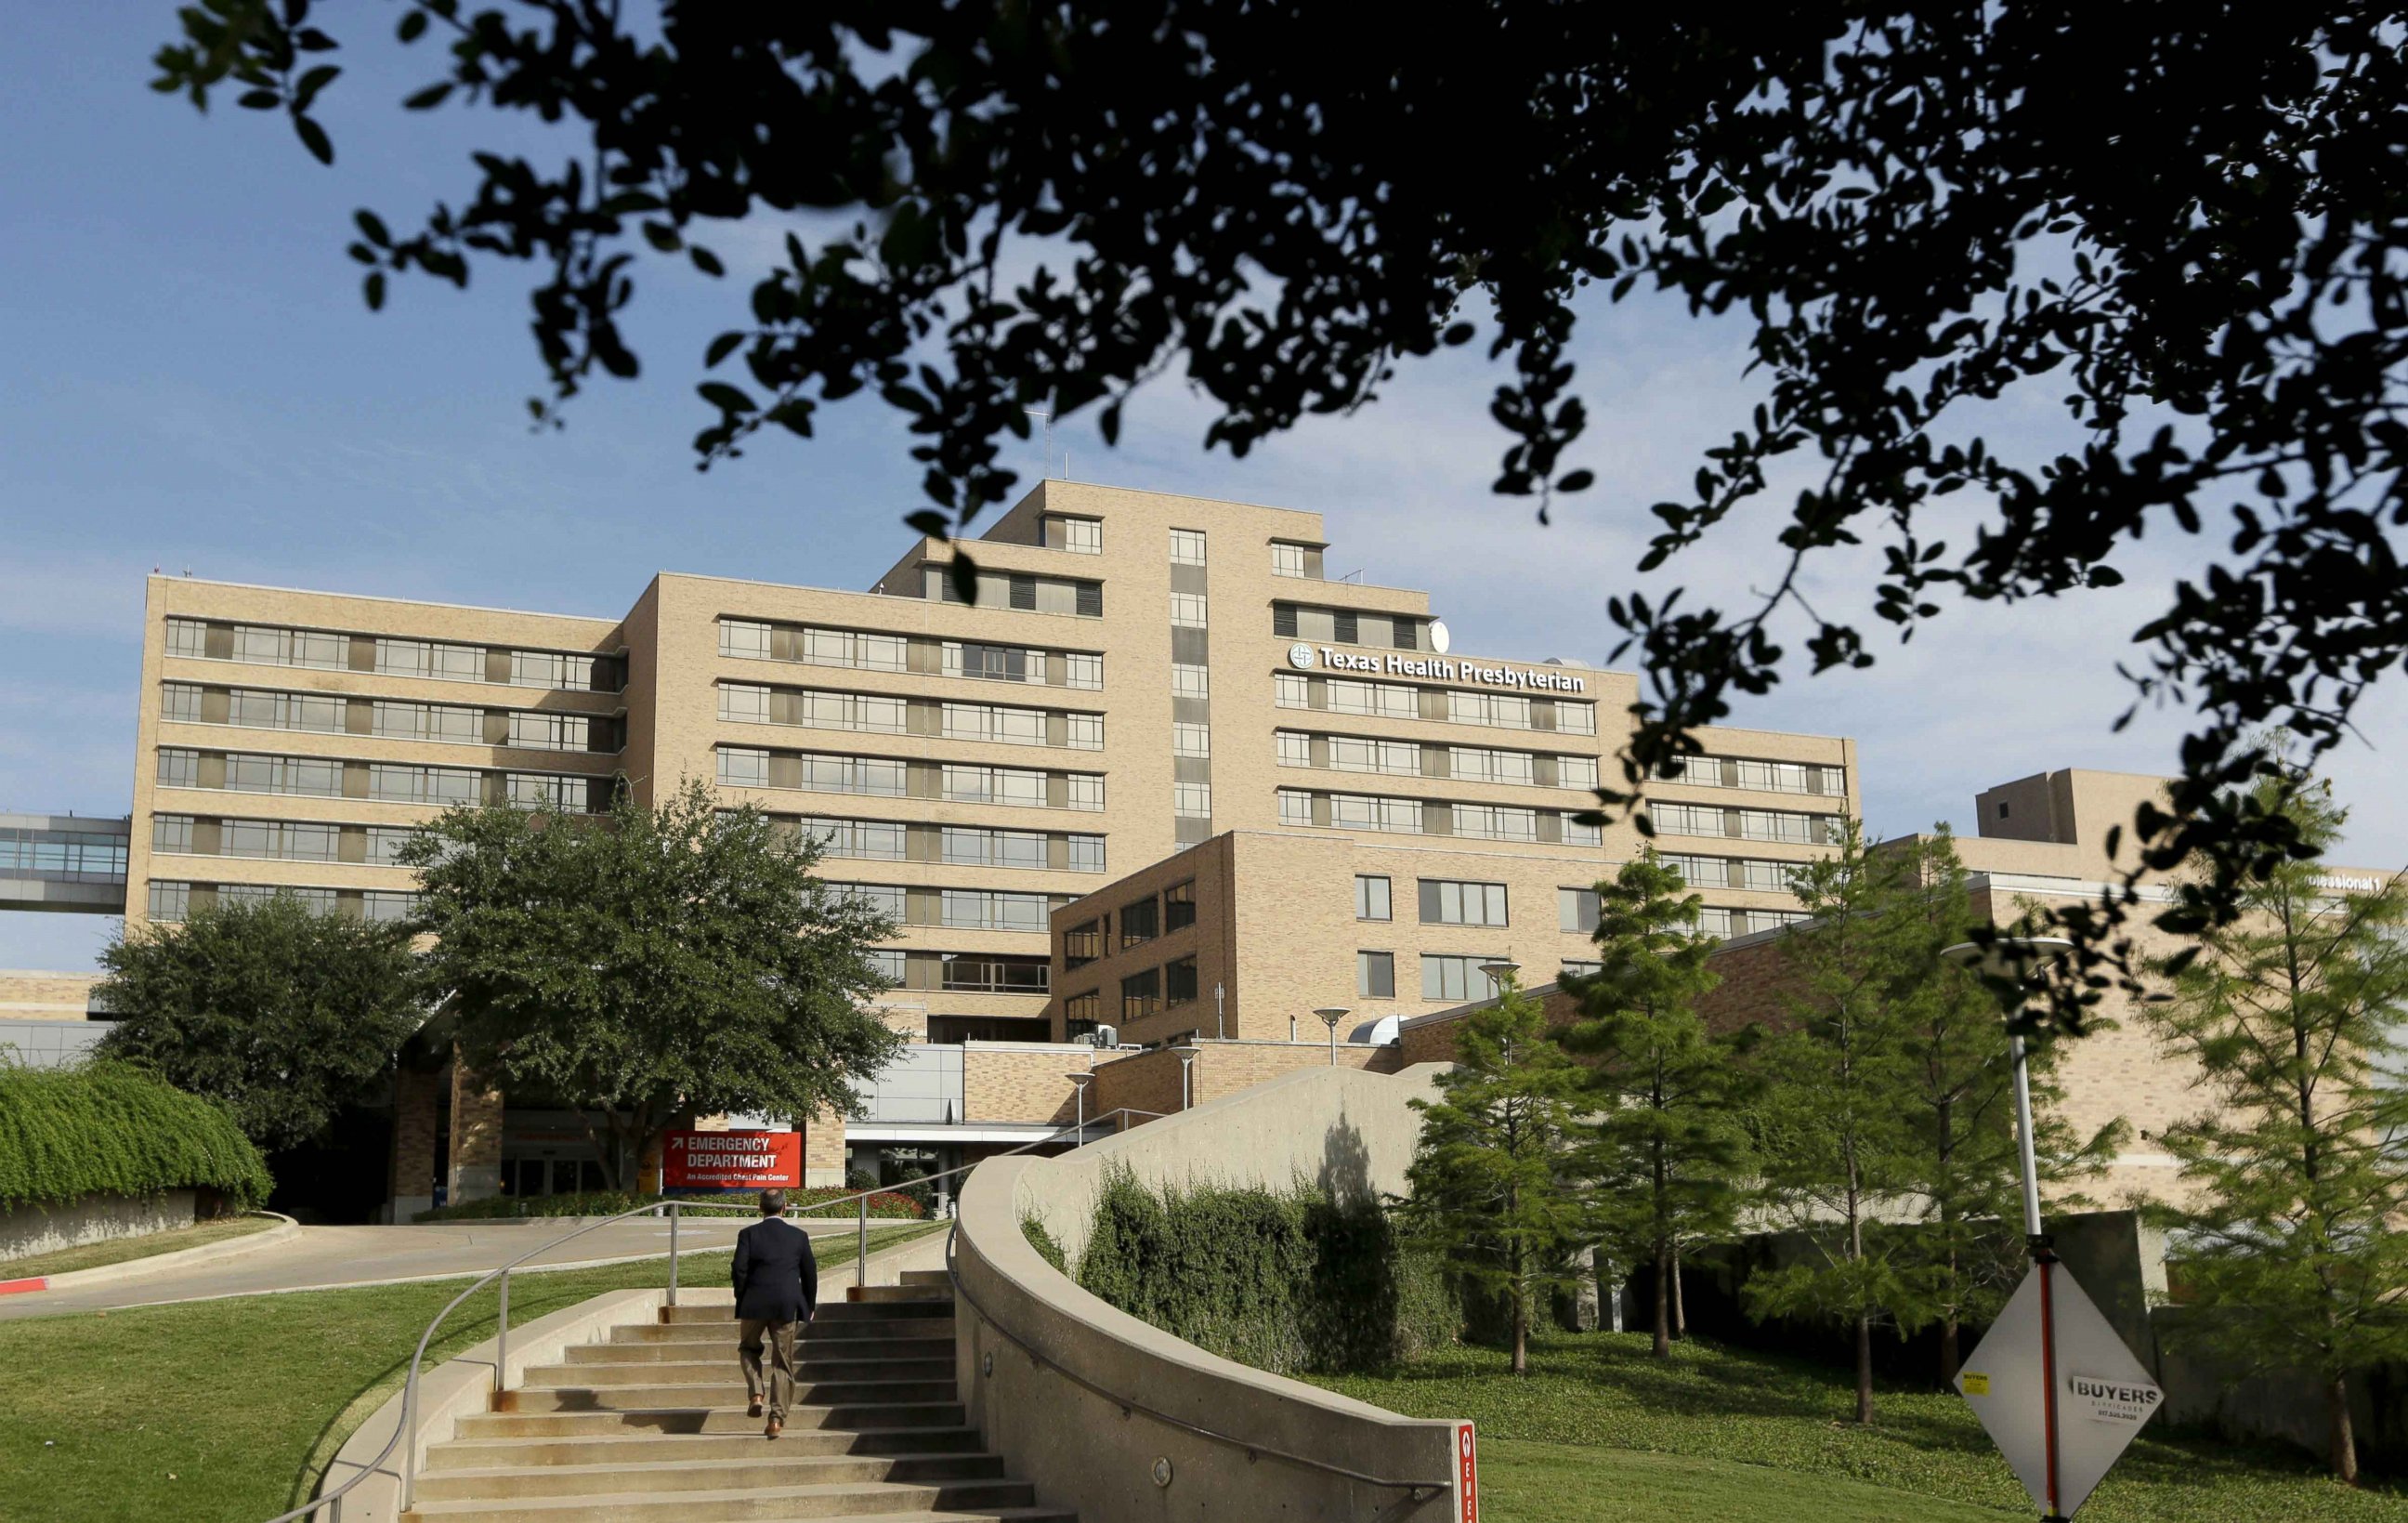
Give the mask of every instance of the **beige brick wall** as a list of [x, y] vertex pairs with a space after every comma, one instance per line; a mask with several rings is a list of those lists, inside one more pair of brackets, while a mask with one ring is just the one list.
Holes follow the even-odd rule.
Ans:
[[1082, 1044], [1066, 1049], [1048, 1046], [1026, 1052], [983, 1043], [968, 1045], [963, 1053], [965, 1122], [1014, 1122], [1072, 1125], [1076, 1118], [1076, 1085], [1069, 1075], [1093, 1070], [1097, 1050]]
[[0, 1019], [80, 1021], [91, 1017], [91, 993], [106, 975], [97, 972], [0, 971]]
[[505, 1099], [500, 1090], [471, 1071], [456, 1058], [452, 1066], [450, 1155], [447, 1167], [449, 1203], [458, 1203], [488, 1198], [499, 1193]]

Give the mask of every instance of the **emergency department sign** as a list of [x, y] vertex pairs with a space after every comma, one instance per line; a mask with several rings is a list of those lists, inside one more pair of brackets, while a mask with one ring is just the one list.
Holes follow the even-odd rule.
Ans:
[[[2042, 1515], [2071, 1518], [2162, 1401], [2162, 1392], [2064, 1266], [2034, 1265], [1961, 1369], [1956, 1384]], [[2043, 1321], [2051, 1325], [2050, 1345], [2043, 1347]], [[2043, 1318], [2043, 1291], [2050, 1314]]]
[[802, 1183], [800, 1132], [755, 1130], [705, 1131], [683, 1130], [668, 1132], [665, 1144], [664, 1188], [798, 1188]]

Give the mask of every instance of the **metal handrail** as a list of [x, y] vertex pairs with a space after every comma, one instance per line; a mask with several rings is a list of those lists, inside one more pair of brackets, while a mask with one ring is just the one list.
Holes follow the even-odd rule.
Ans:
[[[399, 1471], [403, 1512], [414, 1501], [416, 1415], [423, 1360], [433, 1337], [448, 1316], [480, 1289], [500, 1278], [494, 1390], [498, 1395], [508, 1390], [509, 1274], [531, 1258], [602, 1227], [640, 1216], [666, 1214], [670, 1224], [668, 1305], [676, 1305], [679, 1260], [678, 1224], [684, 1208], [758, 1210], [752, 1201], [668, 1200], [652, 1202], [590, 1222], [552, 1239], [480, 1275], [441, 1309], [423, 1329], [413, 1352], [403, 1389], [400, 1420], [381, 1449], [347, 1480], [294, 1509], [277, 1515], [265, 1523], [295, 1523], [327, 1512], [333, 1523], [340, 1523], [342, 1499], [351, 1488], [380, 1470], [398, 1446], [402, 1450]], [[796, 1209], [797, 1214], [811, 1214], [851, 1201], [857, 1203], [856, 1285], [866, 1285], [868, 1198], [895, 1192], [892, 1186], [879, 1186]], [[1166, 1114], [1123, 1107], [991, 1157], [1007, 1157], [1056, 1143], [1068, 1134], [1078, 1137], [1073, 1148], [1087, 1145], [1086, 1129], [1116, 1117], [1163, 1118]], [[909, 1180], [906, 1185], [949, 1178], [978, 1167], [973, 1163]]]
[[1161, 1423], [1243, 1451], [1250, 1461], [1260, 1456], [1334, 1474], [1359, 1484], [1408, 1491], [1415, 1503], [1445, 1491], [1453, 1485], [1453, 1476], [1443, 1481], [1411, 1481], [1377, 1476], [1211, 1429], [1150, 1405], [1135, 1397], [1109, 1389], [1057, 1361], [1004, 1326], [968, 1293], [956, 1268], [958, 1222], [948, 1232], [946, 1250], [948, 1272], [955, 1293], [983, 1323], [1021, 1349], [1032, 1361], [1045, 1365], [1071, 1382], [1121, 1408], [1124, 1414], [1140, 1412]]

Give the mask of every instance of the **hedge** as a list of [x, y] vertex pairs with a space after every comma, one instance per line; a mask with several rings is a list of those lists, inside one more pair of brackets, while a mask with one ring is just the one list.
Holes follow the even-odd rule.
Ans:
[[[1438, 1261], [1402, 1248], [1386, 1216], [1374, 1203], [1342, 1205], [1308, 1185], [1279, 1192], [1258, 1187], [1153, 1191], [1124, 1170], [1106, 1177], [1091, 1232], [1073, 1276], [1082, 1287], [1126, 1313], [1210, 1351], [1272, 1372], [1349, 1372], [1383, 1368], [1454, 1338], [1459, 1315]], [[1060, 1254], [1039, 1228], [1028, 1235], [1040, 1253]]]
[[40, 1070], [0, 1063], [0, 1209], [68, 1204], [92, 1194], [143, 1198], [178, 1188], [221, 1191], [236, 1207], [254, 1207], [267, 1197], [273, 1182], [259, 1152], [220, 1106], [122, 1064], [96, 1061], [76, 1069]]
[[[754, 1194], [677, 1190], [665, 1195], [640, 1195], [624, 1191], [594, 1191], [530, 1197], [499, 1196], [418, 1212], [411, 1219], [417, 1223], [525, 1217], [608, 1216], [667, 1200], [712, 1201], [752, 1207], [758, 1201]], [[850, 1202], [830, 1212], [817, 1213], [813, 1208], [857, 1192], [827, 1187], [786, 1191], [792, 1214], [828, 1214], [839, 1218], [854, 1216], [856, 1208]], [[873, 1219], [924, 1219], [927, 1214], [925, 1207], [906, 1193], [891, 1191], [869, 1196], [868, 1214]], [[718, 1211], [703, 1214], [715, 1217], [735, 1216], [737, 1212]]]

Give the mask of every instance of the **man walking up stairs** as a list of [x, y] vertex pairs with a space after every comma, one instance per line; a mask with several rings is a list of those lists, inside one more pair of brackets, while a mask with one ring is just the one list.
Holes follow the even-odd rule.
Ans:
[[900, 1286], [856, 1288], [796, 1325], [793, 1391], [781, 1443], [767, 1445], [747, 1413], [751, 1395], [728, 1359], [738, 1328], [733, 1297], [663, 1308], [656, 1323], [615, 1328], [609, 1342], [567, 1348], [565, 1363], [528, 1369], [523, 1387], [498, 1397], [495, 1412], [463, 1418], [452, 1440], [431, 1446], [409, 1518], [432, 1523], [1077, 1523], [1074, 1513], [1039, 1505], [1031, 1486], [1007, 1477], [1002, 1457], [987, 1451], [956, 1396], [953, 1290], [947, 1273], [908, 1271]]
[[[739, 1355], [750, 1398], [749, 1416], [763, 1417], [767, 1385], [767, 1439], [779, 1439], [795, 1387], [795, 1354], [797, 1328], [810, 1322], [817, 1300], [817, 1267], [807, 1232], [783, 1220], [786, 1202], [782, 1189], [763, 1189], [758, 1201], [762, 1220], [738, 1233], [730, 1271], [740, 1333]], [[765, 1383], [765, 1341], [770, 1367]]]

